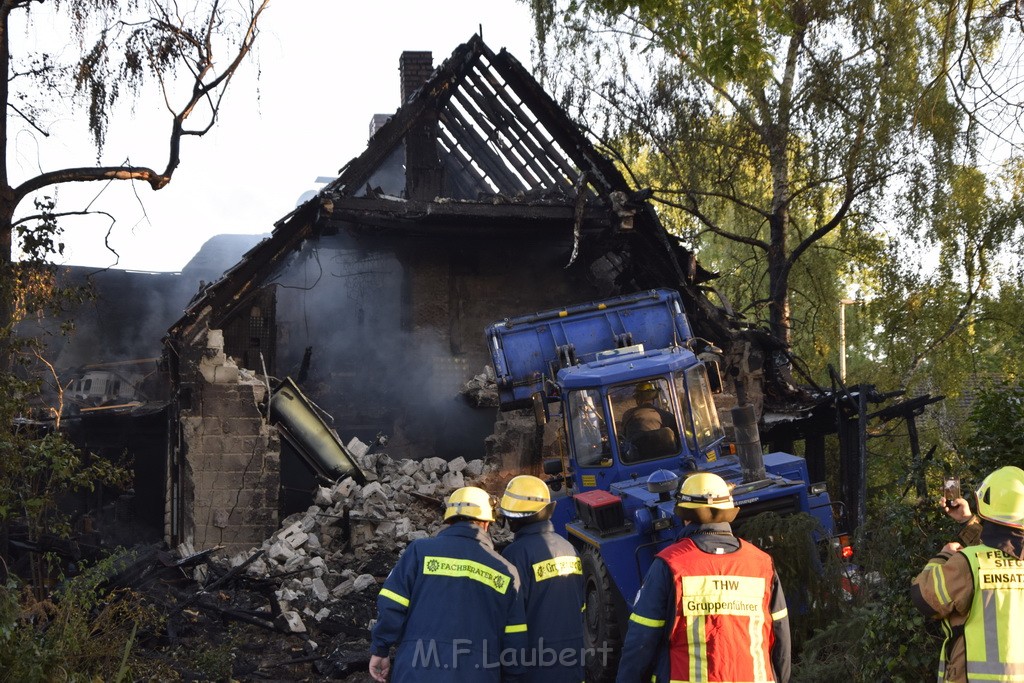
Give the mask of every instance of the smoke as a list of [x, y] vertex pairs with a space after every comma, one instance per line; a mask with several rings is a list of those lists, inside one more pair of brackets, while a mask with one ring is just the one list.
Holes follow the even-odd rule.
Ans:
[[394, 252], [345, 233], [310, 242], [281, 268], [274, 280], [277, 289], [278, 375], [298, 375], [306, 348], [312, 347], [308, 376], [302, 390], [335, 418], [335, 426], [344, 439], [354, 435], [367, 442], [381, 432], [389, 436], [388, 453], [397, 458], [453, 457], [482, 457], [484, 437], [492, 430], [494, 413], [471, 408], [459, 394], [463, 382], [481, 369], [467, 366], [448, 345], [447, 291], [432, 292], [428, 289], [445, 279], [425, 277], [417, 284]]
[[[64, 313], [34, 320], [22, 327], [21, 333], [41, 338], [45, 346], [43, 355], [56, 369], [64, 386], [80, 375], [83, 366], [159, 357], [163, 350], [162, 340], [170, 326], [179, 319], [200, 285], [217, 279], [265, 235], [219, 235], [208, 240], [181, 273], [158, 273], [78, 267], [59, 268], [58, 282], [64, 287], [88, 285], [91, 297], [77, 303], [69, 302]], [[73, 327], [70, 334], [63, 334], [61, 326], [70, 321]]]

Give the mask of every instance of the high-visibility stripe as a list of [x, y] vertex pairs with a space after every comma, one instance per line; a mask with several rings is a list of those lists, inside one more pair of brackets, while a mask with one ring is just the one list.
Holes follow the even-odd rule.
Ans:
[[532, 565], [535, 581], [541, 581], [562, 576], [577, 575], [582, 575], [582, 567], [580, 558], [576, 556], [558, 556]]
[[435, 556], [425, 556], [423, 563], [423, 574], [428, 575], [470, 579], [491, 587], [500, 594], [505, 594], [512, 581], [511, 577], [480, 563], [463, 559]]
[[[769, 586], [773, 573], [770, 557], [741, 540], [740, 548], [726, 557], [705, 556], [691, 539], [685, 539], [658, 555], [668, 566], [676, 583], [676, 610], [671, 623], [670, 652], [671, 680], [706, 683], [710, 680], [725, 681], [766, 682], [772, 678], [770, 654], [771, 623], [773, 619], [786, 619], [789, 613], [782, 607], [773, 615], [768, 606]], [[729, 642], [728, 653], [712, 649], [714, 643]]]
[[930, 562], [926, 565], [926, 569], [932, 573], [933, 589], [936, 595], [942, 604], [950, 604], [952, 601], [945, 583], [945, 578], [942, 572], [942, 563]]
[[410, 603], [408, 599], [388, 589], [381, 589], [379, 595], [388, 598], [405, 607], [409, 607]]
[[665, 626], [665, 620], [660, 620], [647, 618], [634, 613], [630, 615], [629, 620], [644, 626], [655, 628], [659, 628]]
[[750, 617], [748, 624], [748, 632], [750, 639], [750, 644], [749, 653], [753, 663], [754, 681], [768, 681], [765, 663], [763, 631], [764, 633], [764, 616], [763, 612], [758, 612]]
[[[1024, 611], [1024, 562], [997, 549], [982, 545], [965, 547], [960, 551], [967, 559], [972, 573], [974, 592], [967, 620], [964, 625], [964, 637], [966, 652], [965, 668], [968, 679], [972, 681], [998, 681], [1024, 683], [1024, 642], [1015, 633], [1015, 622]], [[943, 625], [947, 633], [947, 643], [951, 629], [945, 621]]]
[[527, 624], [512, 624], [505, 626], [504, 633], [518, 633], [527, 631]]
[[994, 665], [986, 663], [972, 662], [968, 662], [966, 666], [966, 670], [971, 680], [1023, 681], [1024, 681], [1024, 664], [1002, 664]]
[[771, 614], [771, 619], [774, 621], [779, 621], [788, 617], [788, 610], [789, 609], [785, 608], [779, 611], [778, 611]]
[[548, 499], [538, 496], [532, 496], [523, 494], [519, 494], [506, 490], [503, 495], [516, 500], [526, 501], [543, 502], [548, 502]]
[[695, 683], [703, 682], [708, 680], [708, 667], [706, 645], [706, 617], [702, 615], [686, 617], [689, 634], [688, 650], [689, 658], [689, 680]]

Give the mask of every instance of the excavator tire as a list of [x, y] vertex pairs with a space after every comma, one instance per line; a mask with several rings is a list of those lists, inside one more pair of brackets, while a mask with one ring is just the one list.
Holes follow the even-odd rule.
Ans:
[[586, 682], [591, 683], [612, 683], [616, 675], [626, 625], [621, 623], [617, 608], [619, 597], [603, 560], [595, 548], [586, 548], [580, 553], [584, 583], [585, 608], [584, 623], [584, 643], [587, 654], [585, 660]]

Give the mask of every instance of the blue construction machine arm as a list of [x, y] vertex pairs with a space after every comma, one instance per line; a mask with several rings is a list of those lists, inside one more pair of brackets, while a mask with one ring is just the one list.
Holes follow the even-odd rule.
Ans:
[[669, 348], [683, 344], [693, 336], [678, 292], [667, 289], [656, 289], [628, 295], [505, 319], [488, 327], [486, 335], [494, 365], [500, 404], [503, 410], [527, 406], [535, 392], [541, 392], [550, 399], [557, 395], [555, 379], [558, 369], [595, 360], [599, 355], [640, 346], [647, 349]]

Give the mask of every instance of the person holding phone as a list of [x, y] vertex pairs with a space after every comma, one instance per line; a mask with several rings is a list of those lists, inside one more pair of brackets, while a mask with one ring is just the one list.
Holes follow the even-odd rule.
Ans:
[[[946, 638], [940, 653], [938, 680], [953, 683], [973, 681], [1015, 681], [1024, 678], [1024, 639], [1011, 629], [1024, 621], [1024, 471], [1016, 467], [1001, 467], [987, 476], [977, 491], [977, 517], [981, 519], [978, 543], [966, 546], [958, 542], [947, 543], [912, 582], [911, 595], [916, 607], [927, 617], [942, 620]], [[954, 520], [962, 522], [972, 519], [971, 506], [963, 497], [950, 498], [957, 492], [947, 486], [942, 503], [945, 511]]]

